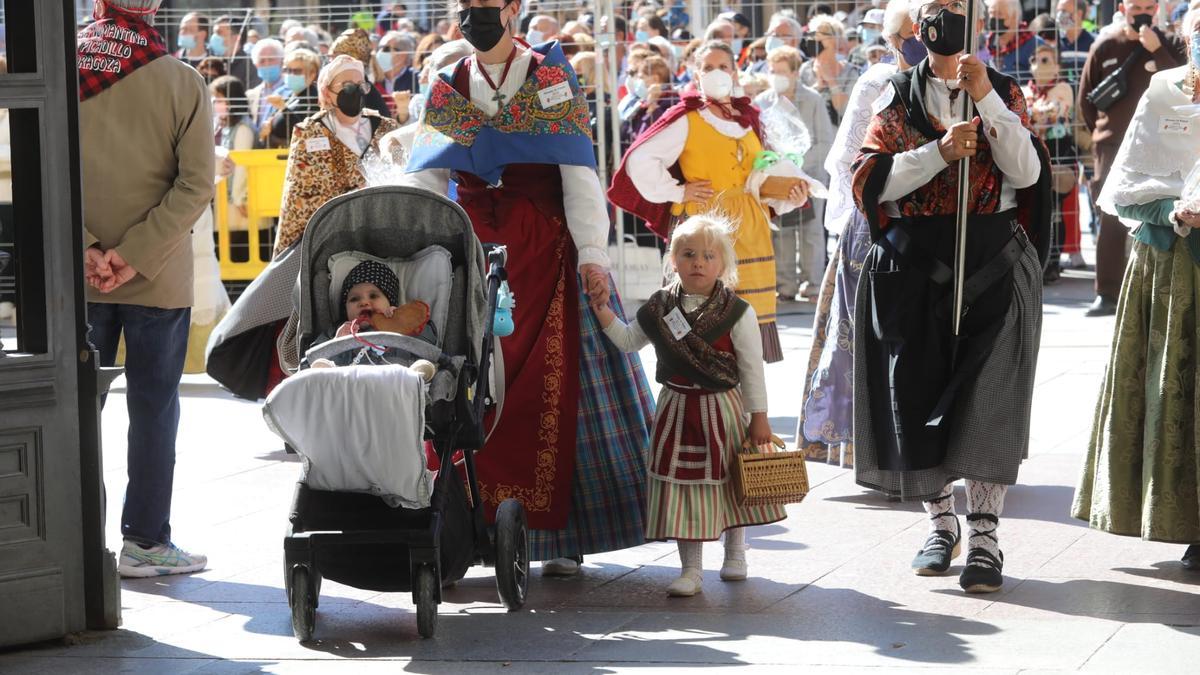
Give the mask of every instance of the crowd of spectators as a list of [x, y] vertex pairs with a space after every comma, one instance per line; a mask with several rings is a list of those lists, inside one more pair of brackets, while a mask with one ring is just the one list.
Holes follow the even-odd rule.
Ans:
[[[530, 0], [517, 34], [533, 44], [557, 39], [578, 74], [596, 120], [603, 107], [606, 130], [619, 129], [619, 138], [605, 132], [606, 147], [596, 151], [611, 163], [615, 141], [623, 152], [693, 85], [690, 55], [707, 38], [730, 44], [737, 57], [741, 92], [752, 97], [773, 91], [786, 96], [799, 107], [820, 99], [830, 124], [806, 122], [814, 153], [829, 145], [856, 82], [867, 67], [894, 59], [881, 35], [886, 0], [861, 3], [795, 3], [767, 16], [749, 3], [716, 14], [700, 31], [682, 0], [616, 1], [614, 17], [599, 15], [593, 3], [582, 2], [577, 10], [542, 11]], [[977, 53], [994, 68], [1017, 79], [1025, 91], [1034, 128], [1049, 147], [1054, 168], [1056, 252], [1045, 280], [1054, 281], [1061, 267], [1082, 268], [1081, 231], [1087, 227], [1108, 245], [1101, 245], [1095, 313], [1110, 313], [1123, 267], [1124, 230], [1110, 222], [1107, 235], [1100, 234], [1105, 220], [1095, 215], [1081, 227], [1080, 216], [1102, 183], [1105, 163], [1120, 142], [1123, 120], [1135, 105], [1153, 64], [1133, 82], [1122, 112], [1107, 115], [1088, 102], [1089, 90], [1117, 67], [1109, 60], [1088, 59], [1097, 46], [1124, 53], [1137, 43], [1158, 68], [1184, 62], [1180, 39], [1172, 31], [1187, 4], [1134, 0], [1117, 6], [1112, 21], [1101, 26], [1098, 7], [1084, 0], [1030, 3], [1019, 0], [986, 0], [980, 8], [987, 25]], [[423, 97], [433, 73], [467, 54], [466, 48], [441, 50], [442, 60], [432, 58], [440, 47], [463, 43], [452, 14], [422, 24], [409, 16], [405, 3], [372, 4], [371, 11], [327, 15], [309, 23], [290, 17], [278, 22], [266, 11], [212, 17], [190, 11], [169, 28], [179, 58], [196, 67], [213, 85], [213, 97], [223, 101], [215, 122], [217, 143], [234, 150], [246, 146], [249, 129], [252, 147], [286, 147], [295, 124], [317, 111], [316, 77], [322, 64], [336, 54], [348, 54], [362, 61], [372, 87], [365, 104], [404, 125], [416, 121], [424, 106]], [[816, 294], [807, 281], [819, 279], [823, 270], [802, 269], [824, 259], [826, 240], [795, 228], [797, 242], [777, 242], [777, 247], [797, 257], [781, 265], [781, 271], [798, 265], [799, 275], [781, 272], [779, 293], [787, 299]], [[618, 66], [611, 71], [599, 56], [597, 42], [612, 34]], [[806, 217], [820, 219], [820, 200]], [[812, 176], [824, 180], [818, 161]], [[597, 101], [598, 84], [605, 94]]]

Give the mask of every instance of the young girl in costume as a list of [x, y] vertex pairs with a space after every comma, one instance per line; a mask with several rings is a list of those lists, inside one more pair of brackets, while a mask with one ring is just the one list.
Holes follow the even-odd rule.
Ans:
[[725, 558], [719, 577], [727, 582], [747, 578], [745, 526], [781, 521], [786, 516], [783, 506], [739, 507], [729, 475], [732, 458], [747, 438], [756, 446], [770, 442], [762, 348], [757, 316], [752, 306], [733, 292], [738, 277], [731, 225], [711, 215], [696, 215], [674, 228], [668, 251], [676, 279], [655, 294], [638, 311], [634, 325], [623, 323], [606, 304], [595, 308], [606, 337], [624, 352], [635, 352], [647, 344], [653, 344], [658, 357], [656, 378], [663, 386], [658, 402], [649, 457], [649, 488], [646, 519], [647, 540], [677, 539], [683, 571], [667, 590], [671, 596], [692, 596], [702, 590], [702, 542], [715, 540], [725, 532]]

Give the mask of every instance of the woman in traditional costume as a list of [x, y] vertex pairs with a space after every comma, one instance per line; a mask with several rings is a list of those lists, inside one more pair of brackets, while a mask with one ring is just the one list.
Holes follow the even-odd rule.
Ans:
[[[751, 304], [758, 318], [766, 363], [781, 361], [783, 357], [776, 324], [775, 264], [767, 203], [745, 188], [754, 169], [755, 159], [764, 148], [756, 107], [734, 87], [736, 69], [733, 51], [722, 42], [708, 41], [693, 54], [695, 72], [700, 81], [699, 91], [689, 91], [633, 144], [625, 156], [609, 190], [609, 199], [616, 205], [646, 220], [649, 228], [666, 239], [675, 219], [706, 212], [717, 212], [730, 220], [735, 229], [735, 248], [739, 280], [737, 295]], [[801, 182], [786, 201], [769, 204], [783, 212], [807, 201], [807, 187]]]
[[827, 269], [818, 299], [803, 400], [796, 431], [797, 446], [811, 458], [846, 467], [853, 466], [854, 305], [860, 275], [871, 244], [870, 227], [855, 203], [852, 190], [853, 166], [875, 111], [874, 104], [886, 90], [890, 91], [890, 77], [923, 61], [928, 52], [912, 31], [908, 0], [889, 0], [885, 14], [882, 37], [890, 48], [894, 63], [873, 64], [855, 83], [830, 151], [825, 159], [825, 168], [830, 176], [830, 195], [825, 208], [825, 229], [840, 238]]
[[[986, 67], [973, 55], [961, 58], [966, 36], [966, 0], [939, 0], [910, 6], [910, 22], [929, 52], [929, 58], [892, 78], [893, 96], [881, 104], [865, 135], [853, 182], [857, 205], [867, 218], [875, 243], [868, 254], [856, 302], [854, 412], [855, 468], [858, 483], [905, 500], [922, 500], [930, 517], [930, 536], [911, 564], [918, 576], [945, 574], [961, 546], [961, 529], [953, 508], [953, 483], [966, 478], [970, 551], [958, 583], [966, 592], [993, 592], [1001, 588], [1003, 559], [996, 534], [1006, 492], [1028, 452], [1029, 422], [1041, 323], [1041, 271], [1048, 249], [1050, 194], [1048, 156], [1030, 126], [1024, 96], [1015, 80]], [[964, 313], [958, 338], [952, 333], [952, 302], [958, 210], [958, 167], [965, 157], [969, 162], [968, 234], [965, 243]], [[978, 120], [962, 120], [962, 95], [974, 99]]]
[[1099, 530], [1156, 541], [1188, 544], [1182, 563], [1187, 569], [1200, 570], [1200, 449], [1196, 441], [1197, 403], [1196, 371], [1200, 356], [1197, 328], [1200, 293], [1200, 197], [1200, 88], [1200, 8], [1187, 13], [1181, 27], [1189, 43], [1190, 65], [1155, 73], [1140, 101], [1098, 200], [1098, 206], [1133, 227], [1134, 244], [1121, 291], [1111, 355], [1099, 401], [1089, 448], [1071, 514]]
[[317, 82], [321, 110], [298, 123], [292, 135], [285, 176], [279, 224], [273, 254], [278, 257], [294, 242], [301, 238], [311, 216], [328, 201], [343, 194], [366, 187], [367, 182], [362, 167], [363, 158], [370, 153], [378, 154], [381, 138], [399, 127], [394, 120], [381, 116], [378, 111], [364, 107], [364, 95], [371, 87], [364, 78], [364, 68], [361, 62], [348, 55], [343, 54], [334, 58], [321, 69]]
[[489, 517], [504, 498], [517, 497], [524, 505], [531, 529], [531, 558], [544, 561], [543, 574], [575, 574], [584, 555], [627, 548], [644, 542], [645, 460], [653, 404], [639, 360], [606, 343], [589, 304], [606, 303], [623, 316], [618, 298], [609, 292], [607, 244], [610, 225], [603, 191], [596, 174], [587, 104], [576, 77], [556, 41], [532, 47], [513, 39], [514, 25], [521, 13], [521, 0], [464, 0], [457, 6], [461, 30], [476, 52], [434, 77], [407, 169], [416, 184], [444, 194], [451, 179], [481, 241], [508, 246], [508, 282], [516, 298], [516, 333], [501, 340], [506, 392], [502, 414], [477, 460], [481, 491]]

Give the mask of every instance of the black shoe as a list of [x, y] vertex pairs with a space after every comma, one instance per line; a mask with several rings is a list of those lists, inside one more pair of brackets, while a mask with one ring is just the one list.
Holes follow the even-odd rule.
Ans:
[[1104, 295], [1097, 295], [1097, 296], [1086, 312], [1084, 316], [1091, 317], [1110, 316], [1116, 314], [1117, 303], [1117, 299]]
[[961, 553], [961, 526], [955, 516], [955, 533], [947, 530], [936, 530], [929, 535], [923, 547], [914, 558], [911, 566], [915, 574], [919, 576], [936, 576], [944, 574], [949, 568], [951, 561]]
[[1003, 582], [1002, 568], [1003, 564], [1003, 555], [1002, 551], [998, 558], [985, 549], [971, 549], [968, 553], [966, 564], [960, 576], [959, 584], [966, 593], [989, 593], [999, 591]]
[[1184, 569], [1196, 571], [1200, 571], [1200, 544], [1193, 544], [1187, 548], [1181, 560], [1181, 563]]
[[1062, 268], [1057, 261], [1051, 261], [1043, 271], [1043, 284], [1049, 284], [1057, 282], [1061, 277]]

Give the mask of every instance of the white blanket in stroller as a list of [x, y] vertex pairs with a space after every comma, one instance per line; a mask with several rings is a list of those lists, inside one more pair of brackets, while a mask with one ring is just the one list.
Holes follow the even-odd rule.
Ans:
[[430, 505], [433, 474], [427, 470], [423, 441], [425, 418], [425, 384], [421, 377], [402, 365], [383, 365], [308, 369], [283, 381], [268, 397], [262, 411], [269, 427], [303, 457], [305, 466], [303, 479], [310, 488], [321, 490], [363, 492], [381, 496], [391, 507], [424, 508]]

